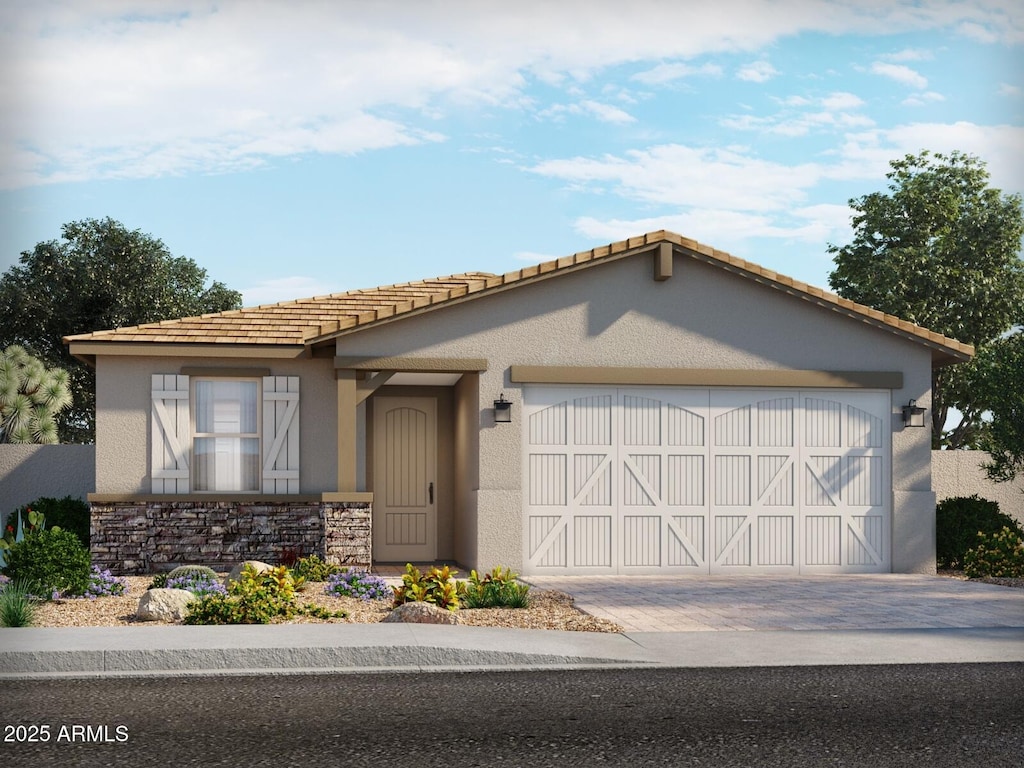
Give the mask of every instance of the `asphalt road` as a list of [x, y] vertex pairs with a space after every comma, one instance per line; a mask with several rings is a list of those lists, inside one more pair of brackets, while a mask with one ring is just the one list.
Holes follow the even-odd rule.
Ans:
[[978, 766], [1019, 768], [1024, 762], [1024, 664], [988, 665], [513, 672], [5, 681], [0, 692], [4, 729], [0, 758], [1, 766], [176, 766], [358, 766], [386, 767], [547, 766], [872, 766]]

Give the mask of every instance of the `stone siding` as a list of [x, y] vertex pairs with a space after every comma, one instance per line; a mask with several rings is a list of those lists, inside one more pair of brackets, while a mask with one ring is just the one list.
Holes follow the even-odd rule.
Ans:
[[267, 503], [146, 501], [137, 502], [93, 503], [91, 517], [91, 551], [94, 564], [120, 575], [138, 575], [166, 571], [181, 564], [202, 564], [222, 572], [245, 560], [260, 560], [275, 564], [300, 556], [316, 554], [329, 563], [345, 566], [369, 567], [371, 559], [371, 504], [363, 502], [284, 502]]

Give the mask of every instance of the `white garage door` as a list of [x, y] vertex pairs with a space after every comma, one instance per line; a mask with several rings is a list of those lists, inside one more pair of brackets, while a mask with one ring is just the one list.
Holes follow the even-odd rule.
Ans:
[[820, 391], [530, 386], [524, 392], [524, 570], [529, 573], [840, 573], [889, 571], [890, 397], [888, 392], [833, 390]]

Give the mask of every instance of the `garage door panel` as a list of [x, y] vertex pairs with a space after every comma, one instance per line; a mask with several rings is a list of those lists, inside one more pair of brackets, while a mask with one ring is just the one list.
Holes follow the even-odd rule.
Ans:
[[840, 548], [841, 544], [842, 518], [835, 515], [814, 515], [805, 517], [804, 524], [804, 563], [809, 566], [839, 566], [841, 562]]
[[565, 454], [545, 454], [538, 453], [530, 455], [529, 460], [528, 480], [529, 488], [528, 496], [531, 506], [565, 506], [567, 498], [567, 483], [566, 458]]
[[716, 515], [713, 522], [713, 533], [715, 545], [714, 566], [750, 567], [752, 561], [751, 554], [751, 517], [747, 515]]
[[705, 550], [706, 536], [706, 518], [702, 515], [673, 515], [667, 521], [665, 530], [667, 535], [666, 565], [697, 569], [703, 571], [707, 569]]
[[528, 563], [533, 566], [549, 568], [564, 568], [568, 565], [567, 554], [567, 538], [566, 521], [564, 517], [559, 515], [531, 515], [528, 521]]
[[622, 535], [623, 539], [623, 565], [630, 568], [647, 567], [660, 567], [662, 563], [662, 519], [660, 515], [634, 515], [626, 514], [623, 519]]
[[757, 545], [757, 565], [764, 567], [791, 567], [796, 565], [795, 552], [795, 541], [794, 518], [788, 514], [778, 516], [758, 516], [757, 521], [757, 534], [755, 538]]
[[597, 515], [575, 516], [573, 522], [573, 566], [583, 568], [610, 568], [612, 564], [612, 536], [613, 524], [612, 515]]
[[689, 409], [667, 402], [665, 409], [666, 437], [665, 444], [672, 447], [705, 446], [705, 417]]
[[765, 506], [777, 506], [790, 507], [794, 504], [793, 481], [793, 463], [791, 456], [762, 455], [757, 457], [758, 490], [757, 495], [759, 503]]
[[612, 462], [609, 454], [576, 454], [574, 458], [574, 498], [580, 506], [609, 506], [614, 503], [612, 493]]
[[697, 572], [848, 572], [888, 570], [889, 533], [888, 393], [879, 392], [656, 388], [554, 387], [529, 387], [524, 400], [526, 423], [524, 546], [530, 568], [585, 572], [651, 572], [669, 569]]
[[689, 455], [671, 454], [667, 456], [666, 479], [664, 502], [671, 507], [687, 506], [696, 507], [703, 507], [705, 503], [705, 470], [706, 464], [704, 455]]

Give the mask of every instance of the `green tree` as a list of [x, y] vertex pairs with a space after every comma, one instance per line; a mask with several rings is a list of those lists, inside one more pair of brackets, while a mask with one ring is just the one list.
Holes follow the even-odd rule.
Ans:
[[0, 348], [16, 343], [48, 365], [64, 368], [69, 373], [73, 403], [57, 417], [61, 442], [89, 442], [94, 439], [95, 375], [91, 368], [71, 356], [63, 342], [64, 336], [233, 309], [241, 307], [241, 295], [216, 281], [207, 287], [207, 273], [190, 259], [173, 256], [163, 242], [111, 219], [76, 221], [63, 225], [61, 239], [38, 243], [32, 251], [22, 252], [19, 266], [13, 266], [0, 279]]
[[[856, 212], [852, 220], [855, 236], [847, 246], [828, 245], [837, 267], [829, 276], [830, 286], [840, 295], [972, 345], [979, 350], [1024, 321], [1024, 263], [1019, 256], [1024, 225], [1020, 194], [1007, 195], [988, 185], [989, 177], [984, 161], [957, 151], [947, 155], [925, 151], [890, 163], [888, 192], [872, 193], [848, 202]], [[969, 385], [976, 379], [973, 362], [934, 370], [932, 377], [933, 447], [977, 447], [985, 429], [982, 415], [987, 409], [980, 392]], [[962, 414], [961, 422], [947, 431], [945, 426], [952, 407]]]
[[1024, 330], [989, 344], [979, 353], [976, 363], [976, 385], [982, 392], [992, 418], [981, 442], [981, 447], [989, 452], [991, 460], [986, 466], [989, 477], [998, 482], [1013, 480], [1019, 473], [1024, 475]]
[[57, 414], [71, 405], [72, 399], [69, 386], [69, 376], [64, 369], [48, 369], [37, 359], [31, 356], [20, 346], [12, 345], [0, 352], [0, 443], [26, 443], [53, 444], [58, 442]]

